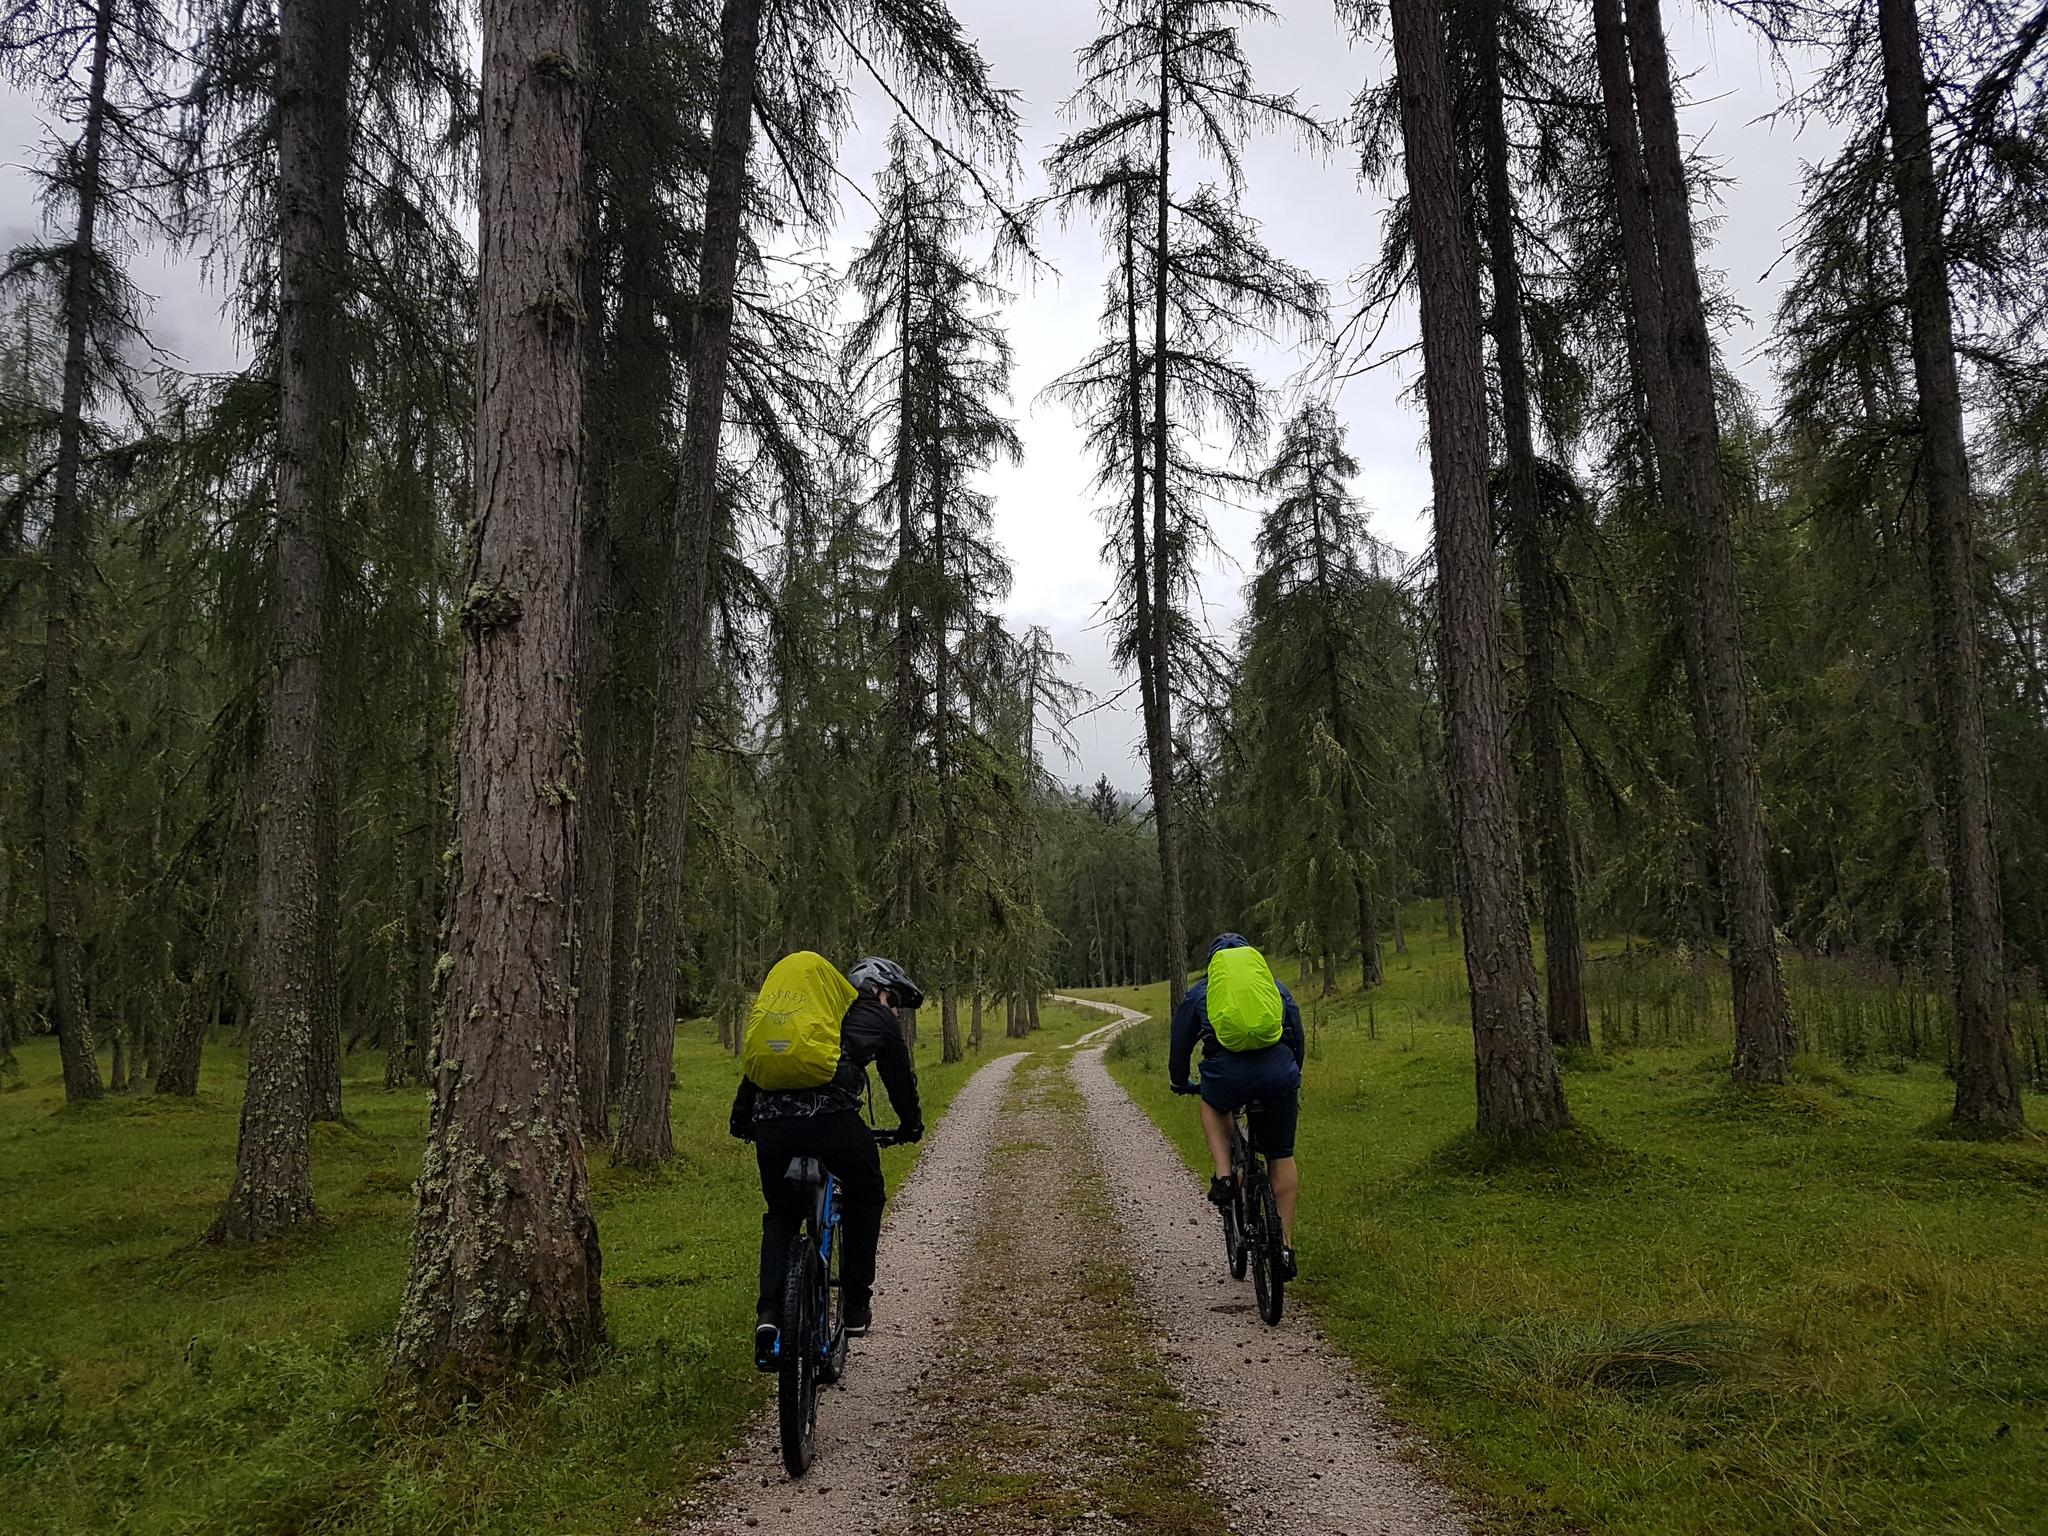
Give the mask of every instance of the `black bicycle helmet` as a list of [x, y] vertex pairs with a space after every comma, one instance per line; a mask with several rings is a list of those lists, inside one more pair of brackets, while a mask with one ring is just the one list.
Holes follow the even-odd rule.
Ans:
[[858, 992], [871, 997], [884, 990], [893, 992], [898, 1007], [917, 1009], [924, 1001], [924, 993], [900, 965], [888, 958], [870, 956], [859, 960], [848, 973], [848, 979]]
[[1249, 947], [1249, 941], [1241, 935], [1233, 932], [1227, 932], [1218, 935], [1211, 943], [1205, 960], [1212, 959], [1219, 951], [1241, 947]]

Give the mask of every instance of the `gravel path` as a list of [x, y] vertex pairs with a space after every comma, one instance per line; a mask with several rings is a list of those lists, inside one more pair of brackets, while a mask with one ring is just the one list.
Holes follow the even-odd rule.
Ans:
[[1403, 1456], [1377, 1396], [1291, 1303], [1279, 1329], [1266, 1327], [1256, 1314], [1249, 1283], [1229, 1280], [1218, 1229], [1195, 1175], [1107, 1070], [1100, 1049], [1071, 1058], [1099, 1158], [1112, 1175], [1112, 1205], [1164, 1342], [1166, 1373], [1187, 1400], [1201, 1410], [1214, 1491], [1228, 1506], [1235, 1530], [1269, 1536], [1463, 1536], [1466, 1528], [1441, 1491]]
[[876, 1335], [856, 1347], [847, 1383], [822, 1399], [813, 1470], [798, 1484], [782, 1474], [772, 1406], [686, 1503], [675, 1536], [926, 1536], [1004, 1536], [1024, 1532], [1199, 1536], [1465, 1536], [1466, 1527], [1444, 1494], [1406, 1457], [1375, 1395], [1294, 1305], [1278, 1330], [1258, 1321], [1249, 1283], [1229, 1280], [1215, 1223], [1194, 1175], [1104, 1066], [1103, 1046], [1144, 1014], [1116, 1005], [1063, 997], [1116, 1015], [1077, 1050], [1001, 1057], [980, 1070], [958, 1095], [890, 1209], [882, 1240]]
[[781, 1464], [773, 1404], [756, 1422], [746, 1437], [707, 1477], [676, 1530], [698, 1536], [734, 1536], [753, 1528], [788, 1536], [858, 1536], [899, 1526], [908, 1508], [912, 1423], [905, 1407], [936, 1362], [976, 1231], [976, 1215], [998, 1115], [1020, 1053], [994, 1059], [968, 1081], [931, 1134], [913, 1172], [890, 1202], [879, 1252], [875, 1331], [866, 1341], [855, 1341], [845, 1387], [827, 1390], [821, 1399], [813, 1469], [799, 1485], [790, 1483]]

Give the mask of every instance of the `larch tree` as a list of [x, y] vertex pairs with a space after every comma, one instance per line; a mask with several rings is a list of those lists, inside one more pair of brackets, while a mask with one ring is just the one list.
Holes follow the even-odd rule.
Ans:
[[1009, 344], [991, 307], [1005, 296], [962, 249], [982, 220], [957, 169], [929, 164], [920, 141], [900, 122], [889, 137], [890, 162], [878, 178], [874, 230], [849, 267], [848, 282], [861, 308], [847, 336], [843, 361], [849, 394], [860, 405], [854, 431], [871, 444], [883, 472], [874, 501], [890, 527], [895, 547], [880, 594], [894, 612], [889, 689], [890, 738], [882, 759], [888, 787], [892, 892], [877, 930], [906, 951], [933, 946], [945, 957], [936, 972], [945, 1060], [958, 1060], [959, 887], [968, 834], [962, 791], [966, 741], [961, 654], [978, 602], [998, 602], [1009, 586], [1008, 564], [989, 541], [990, 503], [972, 482], [992, 462], [1022, 453], [1013, 425], [999, 412], [1010, 372]]
[[720, 451], [732, 374], [736, 281], [749, 215], [749, 154], [763, 93], [764, 36], [769, 62], [787, 68], [792, 52], [811, 65], [820, 57], [814, 42], [883, 80], [890, 94], [911, 107], [927, 107], [964, 133], [973, 147], [1008, 161], [1015, 132], [1014, 107], [991, 82], [984, 62], [942, 0], [883, 5], [872, 0], [724, 0], [695, 289], [689, 320], [684, 417], [658, 644], [660, 691], [653, 729], [640, 877], [633, 1008], [636, 1049], [645, 1065], [629, 1096], [615, 1155], [639, 1165], [664, 1161], [673, 1155], [666, 1102], [671, 1071], [692, 750], [709, 627], [713, 569], [727, 541], [729, 505], [720, 502]]
[[1474, 1029], [1478, 1123], [1481, 1131], [1518, 1134], [1554, 1131], [1570, 1124], [1565, 1095], [1538, 998], [1511, 785], [1502, 654], [1502, 614], [1488, 490], [1487, 425], [1478, 277], [1466, 234], [1470, 216], [1457, 159], [1444, 14], [1435, 0], [1393, 0], [1390, 7], [1406, 173], [1415, 246], [1433, 254], [1418, 266], [1446, 710], [1446, 766], [1458, 852], [1464, 947]]
[[574, 1018], [569, 975], [579, 758], [574, 665], [579, 565], [584, 347], [582, 289], [585, 16], [581, 5], [538, 0], [490, 0], [483, 13], [482, 134], [476, 508], [469, 576], [459, 613], [463, 650], [457, 745], [459, 875], [452, 910], [448, 992], [409, 1274], [395, 1334], [392, 1379], [401, 1387], [464, 1392], [519, 1372], [574, 1373], [591, 1365], [606, 1336], [598, 1244], [576, 1102]]
[[75, 137], [58, 139], [40, 176], [53, 220], [69, 214], [70, 227], [60, 243], [20, 247], [9, 255], [4, 280], [13, 285], [49, 282], [56, 293], [63, 340], [58, 400], [46, 434], [54, 439], [43, 566], [44, 628], [38, 792], [43, 956], [67, 1102], [97, 1098], [102, 1093], [79, 913], [78, 659], [88, 573], [89, 459], [108, 442], [96, 413], [109, 394], [132, 414], [142, 407], [125, 351], [139, 334], [135, 297], [118, 259], [124, 225], [170, 231], [160, 212], [171, 156], [166, 131], [171, 98], [169, 22], [152, 0], [38, 0], [12, 7], [0, 21], [0, 70], [46, 99]]
[[[1119, 410], [1134, 437], [1129, 457], [1116, 454], [1132, 485], [1130, 550], [1119, 564], [1149, 591], [1120, 600], [1136, 627], [1124, 646], [1152, 678], [1141, 699], [1166, 922], [1167, 974], [1175, 1005], [1184, 991], [1187, 955], [1182, 842], [1175, 793], [1175, 699], [1204, 659], [1192, 614], [1195, 562], [1210, 541], [1203, 504], [1241, 476], [1202, 460], [1203, 435], [1219, 428], [1240, 461], [1263, 451], [1267, 409], [1265, 385], [1231, 353], [1236, 342], [1285, 333], [1312, 339], [1325, 321], [1325, 291], [1307, 273], [1273, 256], [1241, 209], [1243, 143], [1252, 132], [1285, 128], [1313, 145], [1327, 143], [1329, 130], [1286, 96], [1258, 90], [1241, 46], [1240, 26], [1276, 15], [1258, 0], [1123, 0], [1105, 8], [1105, 29], [1080, 52], [1083, 86], [1068, 106], [1085, 124], [1047, 157], [1056, 205], [1086, 210], [1100, 222], [1122, 265], [1123, 350], [1110, 340], [1053, 388], [1095, 418], [1090, 434], [1108, 447]], [[1222, 180], [1175, 193], [1175, 154], [1220, 168]], [[1121, 477], [1106, 464], [1102, 482]]]
[[1658, 0], [1594, 0], [1595, 44], [1618, 215], [1622, 228], [1634, 357], [1650, 422], [1660, 491], [1673, 506], [1682, 532], [1681, 602], [1698, 726], [1713, 808], [1733, 993], [1736, 1078], [1751, 1083], [1781, 1083], [1797, 1044], [1778, 956], [1769, 853], [1741, 637], [1731, 518], [1724, 473], [1711, 341], [1697, 257], [1688, 171], [1680, 142], [1673, 83]]
[[1539, 457], [1536, 443], [1514, 157], [1507, 114], [1504, 51], [1530, 38], [1526, 26], [1509, 37], [1510, 7], [1502, 0], [1482, 0], [1474, 36], [1486, 256], [1491, 290], [1490, 325], [1504, 457], [1499, 498], [1513, 554], [1521, 627], [1530, 772], [1523, 785], [1526, 811], [1533, 826], [1542, 920], [1547, 1023], [1555, 1044], [1587, 1047], [1592, 1042], [1585, 993], [1585, 947], [1580, 928], [1569, 797], [1565, 771], [1557, 576], [1550, 543], [1557, 502], [1572, 500], [1570, 481], [1558, 466]]
[[1937, 710], [1937, 758], [1946, 813], [1957, 1038], [1955, 1124], [1971, 1128], [2016, 1133], [2026, 1123], [2007, 997], [1990, 757], [1984, 721], [1976, 591], [1975, 524], [1941, 196], [1937, 179], [1919, 20], [1914, 0], [1877, 0], [1892, 170], [1902, 242], [1920, 434], [1919, 478], [1926, 505], [1928, 572], [1934, 619], [1933, 667]]

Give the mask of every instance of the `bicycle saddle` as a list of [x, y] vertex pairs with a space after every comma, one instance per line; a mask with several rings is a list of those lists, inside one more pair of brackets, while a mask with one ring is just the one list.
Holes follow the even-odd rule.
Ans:
[[821, 1161], [814, 1157], [799, 1156], [792, 1158], [785, 1173], [787, 1179], [805, 1186], [820, 1186], [826, 1181], [826, 1172]]

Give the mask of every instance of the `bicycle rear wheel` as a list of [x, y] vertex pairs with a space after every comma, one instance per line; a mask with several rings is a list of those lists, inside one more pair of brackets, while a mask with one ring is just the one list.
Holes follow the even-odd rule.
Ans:
[[1245, 1277], [1250, 1256], [1246, 1191], [1248, 1171], [1240, 1142], [1233, 1146], [1232, 1173], [1234, 1188], [1231, 1200], [1223, 1209], [1226, 1250], [1232, 1279], [1241, 1281]]
[[832, 1227], [829, 1249], [830, 1259], [824, 1274], [824, 1287], [820, 1294], [824, 1307], [821, 1329], [820, 1385], [834, 1385], [843, 1379], [849, 1355], [849, 1342], [844, 1329], [844, 1296], [841, 1272], [844, 1228], [835, 1220]]
[[793, 1238], [785, 1277], [778, 1382], [778, 1413], [783, 1461], [791, 1478], [803, 1476], [812, 1460], [812, 1434], [815, 1427], [819, 1368], [819, 1319], [817, 1313], [817, 1257], [807, 1230]]
[[1247, 1192], [1247, 1199], [1255, 1203], [1256, 1215], [1253, 1219], [1252, 1257], [1255, 1291], [1261, 1316], [1268, 1325], [1277, 1325], [1281, 1319], [1284, 1300], [1284, 1269], [1282, 1255], [1282, 1229], [1272, 1188], [1261, 1170], [1255, 1189]]

